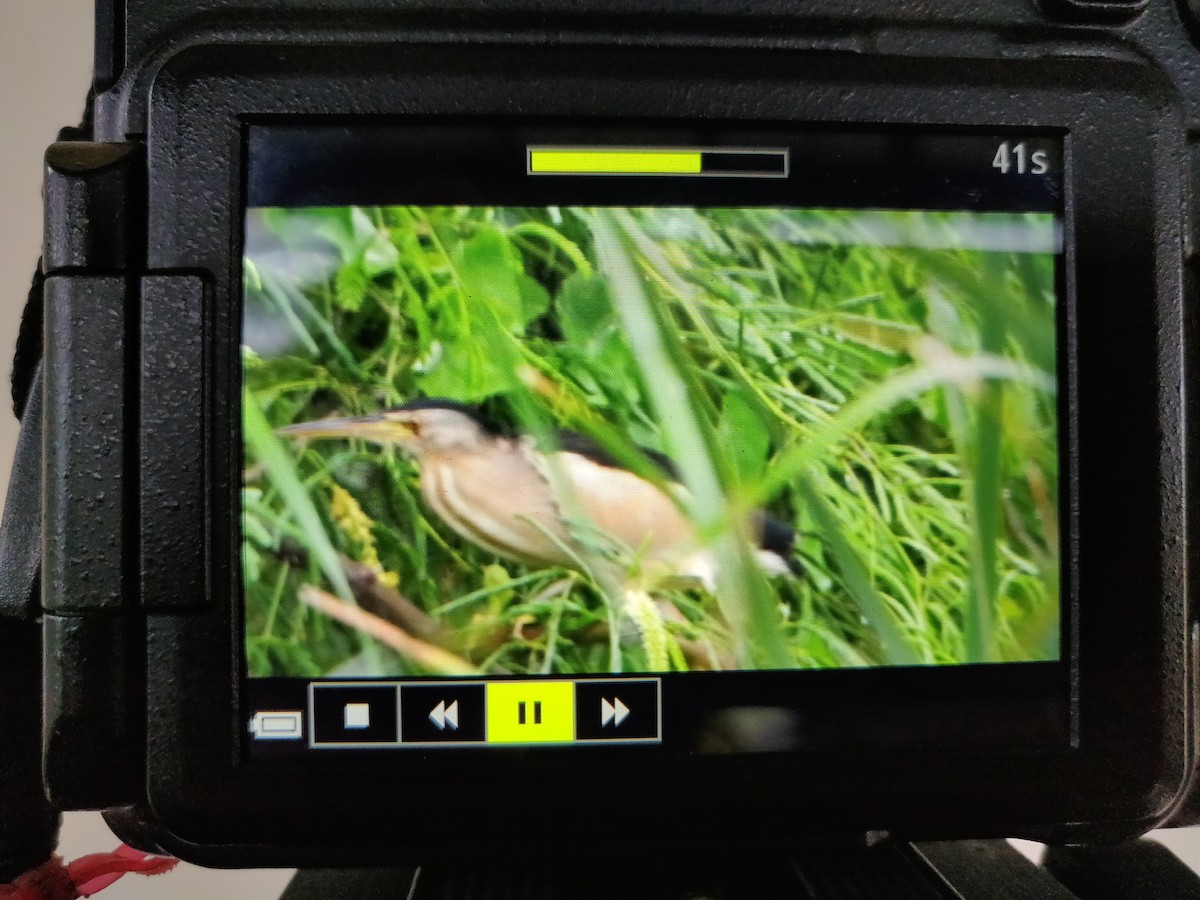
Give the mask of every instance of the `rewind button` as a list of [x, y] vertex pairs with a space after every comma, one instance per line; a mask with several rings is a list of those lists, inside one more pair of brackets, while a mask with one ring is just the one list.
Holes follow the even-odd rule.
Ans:
[[456, 732], [459, 728], [459, 700], [453, 700], [448, 706], [443, 699], [429, 714], [429, 719], [440, 732], [449, 729]]
[[405, 746], [425, 744], [431, 745], [483, 743], [486, 737], [485, 710], [485, 685], [480, 682], [430, 682], [426, 683], [401, 683], [400, 688], [401, 742]]

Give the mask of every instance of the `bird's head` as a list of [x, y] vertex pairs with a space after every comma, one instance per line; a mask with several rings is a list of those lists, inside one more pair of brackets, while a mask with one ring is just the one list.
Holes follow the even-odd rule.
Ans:
[[371, 415], [345, 418], [330, 418], [288, 426], [277, 430], [280, 435], [300, 439], [342, 438], [360, 440], [399, 447], [411, 456], [419, 457], [435, 453], [474, 451], [487, 447], [498, 435], [473, 408], [448, 400], [431, 398], [411, 402], [402, 406]]

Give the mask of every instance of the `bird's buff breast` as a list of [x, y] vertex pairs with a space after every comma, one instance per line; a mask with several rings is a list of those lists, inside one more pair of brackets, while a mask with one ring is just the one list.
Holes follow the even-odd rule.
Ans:
[[539, 472], [515, 451], [501, 453], [477, 454], [468, 453], [440, 454], [422, 459], [420, 483], [425, 502], [449, 527], [466, 540], [501, 556], [529, 564], [575, 567], [575, 563], [565, 549], [570, 543], [549, 486]]
[[[694, 550], [694, 530], [669, 499], [657, 487], [631, 473], [601, 466], [574, 453], [555, 453], [551, 460], [515, 443], [506, 452], [482, 454], [461, 453], [430, 456], [421, 461], [421, 486], [426, 502], [445, 523], [465, 539], [498, 555], [533, 565], [578, 568], [580, 555], [595, 563], [594, 550], [604, 543], [621, 549], [617, 555], [639, 560], [637, 565], [664, 564], [672, 570]], [[570, 497], [557, 498], [551, 484], [550, 471], [554, 469], [565, 478]], [[581, 542], [563, 520], [563, 508], [575, 511], [574, 531], [594, 536], [597, 540]]]

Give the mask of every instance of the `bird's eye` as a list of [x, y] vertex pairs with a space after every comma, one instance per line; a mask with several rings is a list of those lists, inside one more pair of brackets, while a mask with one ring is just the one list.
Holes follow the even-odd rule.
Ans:
[[421, 433], [421, 424], [415, 421], [411, 421], [406, 424], [414, 437], [420, 437]]

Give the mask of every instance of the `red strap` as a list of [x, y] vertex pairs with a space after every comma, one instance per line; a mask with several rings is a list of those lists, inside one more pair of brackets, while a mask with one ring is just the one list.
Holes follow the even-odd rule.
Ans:
[[60, 857], [54, 856], [39, 867], [23, 875], [9, 885], [0, 886], [0, 900], [72, 900], [79, 896], [65, 864]]
[[173, 858], [152, 856], [122, 844], [112, 853], [91, 854], [69, 864], [68, 869], [80, 895], [88, 897], [102, 890], [129, 873], [148, 875], [163, 874], [173, 869], [179, 861]]
[[176, 859], [149, 855], [124, 845], [112, 852], [87, 855], [67, 865], [58, 855], [6, 886], [0, 885], [0, 900], [75, 900], [80, 897], [89, 897], [109, 886], [126, 874], [156, 875], [170, 871], [179, 863]]

